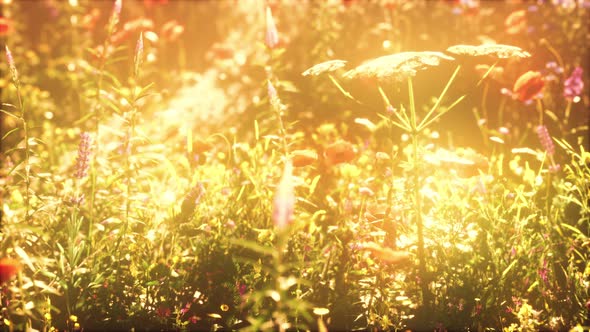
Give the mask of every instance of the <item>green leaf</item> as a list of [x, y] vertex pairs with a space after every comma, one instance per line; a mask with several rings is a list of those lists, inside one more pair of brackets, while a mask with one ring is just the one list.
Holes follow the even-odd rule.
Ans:
[[239, 239], [233, 239], [229, 241], [231, 244], [243, 247], [244, 248], [249, 249], [263, 255], [271, 255], [274, 253], [274, 249], [270, 247], [263, 246], [259, 244], [256, 242], [247, 240]]
[[514, 260], [502, 273], [502, 278], [505, 278], [506, 276], [518, 261], [519, 260]]
[[15, 252], [22, 260], [31, 270], [31, 271], [35, 272], [36, 270], [33, 264], [31, 259], [24, 249], [18, 246], [17, 245], [14, 249]]

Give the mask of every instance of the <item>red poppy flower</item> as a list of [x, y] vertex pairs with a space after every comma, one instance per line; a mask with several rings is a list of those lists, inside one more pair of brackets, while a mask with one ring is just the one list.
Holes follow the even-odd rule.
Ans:
[[20, 265], [19, 262], [13, 259], [6, 258], [2, 258], [1, 260], [0, 258], [0, 284], [10, 280], [13, 276], [17, 274], [20, 269]]
[[0, 37], [6, 36], [7, 35], [11, 33], [13, 29], [13, 25], [11, 20], [4, 17], [0, 17]]
[[527, 26], [526, 13], [525, 9], [512, 12], [505, 20], [506, 32], [509, 34], [518, 34], [526, 31]]
[[213, 59], [224, 60], [228, 60], [234, 58], [235, 54], [235, 50], [231, 47], [219, 44], [215, 44], [208, 53], [208, 57]]
[[292, 165], [295, 167], [301, 167], [305, 166], [310, 165], [313, 163], [318, 160], [318, 154], [313, 150], [296, 150], [291, 153], [291, 157]]
[[197, 139], [193, 141], [192, 150], [193, 153], [203, 153], [209, 151], [213, 148], [212, 144], [206, 141], [198, 139]]
[[356, 153], [354, 148], [352, 144], [348, 142], [344, 141], [340, 141], [330, 145], [325, 148], [324, 155], [329, 165], [335, 165], [341, 163], [349, 162], [356, 157]]
[[516, 99], [523, 102], [531, 100], [535, 98], [542, 90], [545, 84], [544, 80], [540, 72], [536, 71], [528, 71], [519, 77], [515, 83], [513, 89], [513, 93]]

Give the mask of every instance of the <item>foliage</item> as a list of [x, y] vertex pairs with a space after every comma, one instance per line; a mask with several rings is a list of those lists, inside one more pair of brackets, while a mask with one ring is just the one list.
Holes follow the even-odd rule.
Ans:
[[[589, 1], [516, 2], [440, 1], [315, 1], [191, 2], [156, 0], [103, 2], [72, 0], [65, 2], [4, 2], [0, 33], [5, 43], [6, 61], [0, 63], [2, 95], [0, 297], [3, 330], [240, 330], [568, 330], [590, 325], [590, 158], [588, 138], [588, 52]], [[210, 26], [212, 33], [195, 42], [200, 24]]]

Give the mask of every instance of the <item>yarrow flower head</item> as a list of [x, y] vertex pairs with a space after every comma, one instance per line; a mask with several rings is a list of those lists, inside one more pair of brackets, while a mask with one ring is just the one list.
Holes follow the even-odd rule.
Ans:
[[89, 133], [83, 132], [80, 136], [80, 141], [78, 150], [78, 154], [75, 169], [76, 167], [75, 178], [81, 179], [87, 176], [90, 165], [90, 158], [92, 147], [92, 139]]
[[284, 229], [289, 225], [293, 218], [294, 208], [296, 198], [295, 197], [293, 179], [293, 166], [290, 160], [288, 160], [285, 165], [282, 177], [279, 183], [275, 194], [273, 208], [273, 215], [272, 217], [274, 225], [280, 230]]
[[570, 99], [574, 99], [582, 94], [584, 86], [584, 83], [582, 79], [583, 70], [582, 67], [576, 67], [572, 72], [572, 74], [565, 80], [564, 85], [564, 90], [563, 94], [565, 98]]
[[455, 59], [440, 52], [422, 51], [424, 52], [403, 52], [376, 58], [368, 61], [345, 73], [344, 77], [353, 79], [356, 78], [375, 78], [381, 80], [387, 79], [402, 80], [416, 75], [417, 71], [440, 65], [442, 60], [451, 61]]
[[273, 17], [272, 14], [270, 7], [266, 7], [266, 29], [265, 42], [268, 47], [272, 49], [273, 49], [278, 45], [279, 41], [278, 31]]

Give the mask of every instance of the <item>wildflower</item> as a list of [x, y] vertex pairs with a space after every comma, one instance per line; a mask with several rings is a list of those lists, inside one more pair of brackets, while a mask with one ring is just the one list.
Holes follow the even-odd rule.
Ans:
[[454, 58], [439, 52], [433, 52], [425, 51], [423, 52], [402, 52], [373, 59], [368, 61], [345, 73], [344, 76], [348, 78], [372, 78], [383, 79], [392, 78], [398, 80], [404, 79], [411, 76], [415, 76], [418, 70], [423, 70], [433, 66], [438, 66], [442, 60], [454, 60]]
[[276, 26], [270, 7], [266, 7], [266, 29], [265, 42], [267, 46], [271, 49], [273, 49], [277, 46], [279, 42], [279, 38], [278, 33]]
[[80, 26], [88, 30], [92, 30], [96, 25], [100, 17], [100, 10], [97, 8], [93, 8], [90, 12], [84, 15], [81, 20]]
[[90, 159], [92, 143], [92, 139], [89, 133], [85, 132], [80, 134], [80, 141], [78, 149], [78, 154], [75, 167], [76, 171], [74, 176], [79, 179], [82, 179], [88, 175], [88, 171], [90, 166]]
[[122, 9], [122, 0], [115, 0], [113, 7], [113, 16], [119, 17]]
[[291, 221], [293, 217], [295, 201], [294, 187], [293, 183], [292, 166], [291, 161], [287, 161], [280, 181], [277, 188], [274, 199], [273, 214], [272, 218], [275, 225], [278, 229], [284, 229]]
[[375, 195], [374, 191], [371, 189], [367, 187], [363, 187], [359, 188], [359, 193], [364, 196], [368, 196], [371, 197]]
[[553, 155], [555, 151], [555, 146], [552, 140], [550, 135], [549, 135], [547, 127], [543, 125], [541, 125], [536, 128], [536, 131], [542, 146], [546, 152], [548, 156], [553, 156]]
[[108, 30], [108, 34], [109, 36], [114, 32], [115, 28], [119, 21], [122, 7], [122, 0], [115, 0], [113, 7], [112, 13], [109, 21]]
[[7, 60], [12, 76], [12, 77], [14, 84], [18, 84], [18, 72], [16, 68], [14, 60], [11, 52], [7, 45], [5, 45], [6, 56]]
[[312, 150], [296, 150], [291, 152], [291, 161], [294, 167], [303, 167], [311, 164], [318, 160], [318, 155], [316, 151]]
[[584, 83], [582, 79], [583, 70], [582, 67], [576, 67], [572, 72], [571, 76], [566, 79], [564, 83], [564, 90], [563, 94], [565, 98], [570, 99], [579, 99], [579, 96], [583, 93]]
[[171, 42], [176, 41], [179, 37], [184, 31], [185, 30], [184, 26], [180, 24], [175, 20], [173, 20], [166, 22], [162, 27], [160, 33], [161, 37]]
[[528, 71], [519, 77], [515, 83], [513, 88], [513, 92], [516, 99], [520, 101], [525, 102], [529, 101], [537, 97], [542, 90], [545, 84], [544, 80], [540, 72], [536, 71]]
[[137, 41], [135, 50], [134, 65], [134, 74], [136, 78], [139, 74], [139, 70], [143, 59], [144, 46], [143, 39], [143, 34], [144, 33], [140, 32], [140, 35]]
[[213, 148], [213, 145], [209, 142], [204, 140], [198, 139], [197, 139], [193, 141], [192, 146], [192, 152], [195, 153], [203, 153], [209, 151]]
[[392, 114], [392, 115], [396, 113], [397, 111], [397, 109], [391, 105], [387, 105], [386, 110], [386, 111], [388, 114]]
[[276, 89], [269, 79], [267, 82], [267, 93], [269, 100], [270, 103], [274, 110], [278, 112], [282, 111], [283, 107], [281, 104], [281, 102]]
[[340, 60], [332, 60], [328, 61], [317, 64], [306, 70], [301, 74], [304, 76], [309, 76], [307, 75], [317, 76], [323, 73], [327, 72], [331, 72], [335, 71], [340, 68], [344, 67], [346, 65], [346, 61]]
[[326, 160], [329, 165], [334, 165], [342, 163], [350, 162], [356, 157], [356, 153], [354, 148], [351, 143], [344, 141], [339, 141], [326, 147], [324, 152], [324, 156]]
[[493, 56], [501, 59], [510, 58], [526, 58], [531, 56], [529, 53], [516, 46], [500, 44], [486, 44], [477, 46], [469, 45], [456, 45], [449, 47], [446, 51], [454, 55], [467, 56]]
[[1, 259], [0, 260], [0, 284], [9, 281], [12, 277], [16, 275], [20, 269], [20, 265], [19, 262], [13, 259], [7, 258], [3, 258]]
[[3, 17], [0, 17], [0, 37], [2, 37], [6, 36], [12, 32], [13, 30], [13, 24], [11, 20], [7, 18]]
[[221, 60], [226, 60], [233, 59], [235, 55], [235, 51], [232, 47], [223, 45], [217, 43], [213, 45], [207, 55], [210, 58]]
[[543, 263], [543, 267], [540, 269], [538, 271], [539, 276], [544, 283], [547, 284], [548, 284], [548, 274], [549, 270], [547, 267], [547, 261], [544, 260]]
[[513, 12], [507, 17], [505, 21], [506, 31], [509, 34], [517, 34], [521, 33], [525, 31], [527, 26], [526, 14], [526, 10], [518, 10]]
[[157, 309], [156, 314], [160, 317], [169, 317], [171, 314], [171, 309], [165, 305], [160, 305]]
[[313, 313], [316, 315], [321, 316], [326, 315], [330, 312], [329, 309], [320, 307], [314, 307], [313, 309]]

